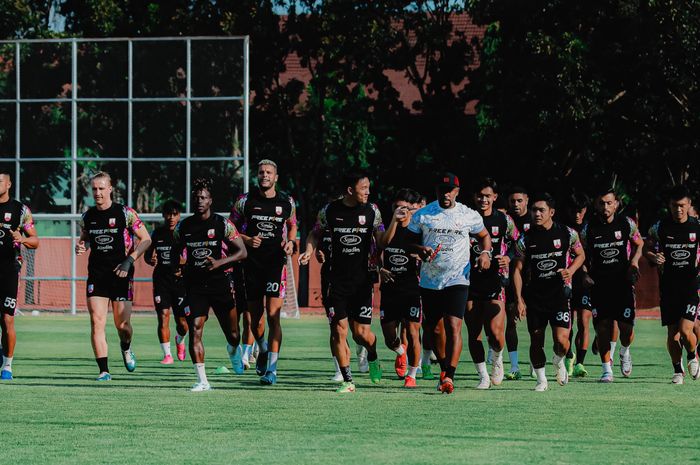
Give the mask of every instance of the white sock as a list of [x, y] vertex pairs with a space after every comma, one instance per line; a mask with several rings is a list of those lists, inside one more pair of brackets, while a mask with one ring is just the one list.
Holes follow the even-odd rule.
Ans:
[[337, 357], [334, 356], [333, 359], [335, 367], [335, 370], [336, 374], [340, 373], [340, 368], [338, 362]]
[[606, 363], [602, 363], [602, 367], [603, 373], [612, 373], [612, 369], [611, 362], [604, 362]]
[[244, 361], [248, 361], [250, 357], [251, 353], [252, 355], [253, 346], [249, 344], [245, 344], [243, 345], [243, 349], [242, 356]]
[[181, 336], [178, 334], [176, 334], [176, 339], [175, 337], [176, 344], [182, 344], [184, 340], [186, 335], [185, 336]]
[[269, 353], [268, 351], [267, 371], [270, 371], [276, 374], [277, 370], [277, 364], [279, 353], [270, 351]]
[[553, 363], [556, 368], [559, 369], [563, 366], [563, 363], [564, 357], [562, 357], [556, 354], [554, 354], [553, 359]]
[[8, 357], [4, 356], [2, 357], [3, 359], [2, 370], [4, 370], [12, 372], [12, 365], [13, 357]]
[[431, 362], [430, 363], [430, 359], [432, 352], [432, 350], [423, 350], [422, 353], [421, 364], [424, 365], [429, 366]]
[[478, 373], [481, 379], [484, 379], [489, 377], [488, 371], [486, 366], [486, 362], [482, 362], [480, 363], [476, 363], [475, 365]]
[[405, 350], [403, 345], [401, 343], [398, 348], [394, 349], [394, 351], [397, 355], [401, 356], [405, 354]]
[[197, 377], [198, 383], [203, 383], [208, 384], [208, 382], [205, 370], [205, 364], [203, 363], [194, 363], [194, 365]]
[[417, 374], [418, 367], [415, 367], [409, 366], [407, 376], [415, 379]]
[[497, 361], [501, 361], [502, 363], [503, 353], [503, 348], [502, 350], [497, 352], [495, 351], [493, 352], [494, 356], [494, 362]]
[[164, 356], [164, 357], [169, 356], [171, 356], [171, 346], [169, 342], [165, 343], [161, 343], [160, 345], [162, 349]]
[[620, 345], [620, 350], [619, 352], [621, 357], [625, 357], [628, 353], [629, 349], [629, 346], [625, 346], [621, 344]]
[[616, 348], [617, 342], [615, 341], [611, 341], [610, 344], [610, 350], [611, 360], [614, 356], [614, 353]]
[[544, 367], [540, 368], [534, 368], [534, 370], [538, 384], [545, 383], [547, 382], [546, 376], [545, 369]]
[[518, 352], [516, 351], [511, 351], [509, 352], [508, 352], [511, 365], [511, 370], [512, 372], [519, 371], [519, 367]]

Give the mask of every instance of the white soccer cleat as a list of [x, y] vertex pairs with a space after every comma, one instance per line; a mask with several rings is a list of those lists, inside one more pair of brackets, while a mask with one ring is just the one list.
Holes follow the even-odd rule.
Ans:
[[205, 382], [198, 382], [189, 390], [192, 392], [202, 392], [211, 390], [211, 386], [208, 382], [204, 383]]
[[491, 379], [487, 376], [481, 378], [479, 383], [475, 388], [475, 389], [480, 390], [486, 390], [490, 388], [491, 386]]
[[543, 392], [548, 390], [548, 383], [545, 379], [545, 381], [537, 383], [534, 390], [537, 392]]
[[676, 385], [680, 385], [684, 384], [684, 377], [683, 373], [674, 373], [671, 382]]
[[500, 385], [503, 381], [504, 377], [504, 369], [502, 357], [498, 358], [495, 358], [493, 364], [491, 374], [491, 383], [496, 386]]
[[343, 382], [344, 380], [343, 376], [341, 372], [336, 372], [330, 379], [331, 381], [338, 382]]
[[604, 383], [612, 383], [613, 381], [613, 374], [612, 372], [604, 371], [599, 381], [599, 382]]
[[696, 357], [688, 362], [688, 370], [693, 380], [698, 380], [700, 377], [700, 363], [698, 360], [697, 355]]
[[567, 384], [569, 380], [568, 371], [565, 364], [564, 365], [563, 361], [559, 363], [559, 366], [555, 365], [556, 373], [556, 378], [557, 382], [561, 387]]
[[367, 357], [368, 353], [366, 348], [362, 346], [358, 346], [356, 351], [358, 358], [359, 371], [362, 373], [367, 373], [369, 370], [369, 363]]
[[632, 359], [630, 351], [628, 350], [624, 357], [621, 353], [620, 358], [620, 366], [623, 377], [630, 377], [632, 372]]

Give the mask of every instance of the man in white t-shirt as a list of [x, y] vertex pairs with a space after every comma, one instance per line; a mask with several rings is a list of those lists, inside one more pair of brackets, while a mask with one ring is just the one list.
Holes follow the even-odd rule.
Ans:
[[[451, 173], [445, 173], [440, 176], [436, 185], [437, 200], [415, 212], [407, 229], [414, 234], [418, 252], [422, 260], [420, 283], [423, 310], [426, 321], [425, 330], [435, 332], [434, 351], [441, 366], [441, 373], [438, 390], [448, 394], [454, 391], [453, 379], [462, 349], [461, 329], [466, 308], [469, 285], [470, 267], [470, 235], [478, 239], [481, 253], [477, 262], [479, 270], [486, 270], [490, 267], [492, 254], [491, 240], [480, 215], [475, 211], [456, 201], [460, 189], [458, 177]], [[441, 321], [444, 321], [444, 333], [438, 329]]]

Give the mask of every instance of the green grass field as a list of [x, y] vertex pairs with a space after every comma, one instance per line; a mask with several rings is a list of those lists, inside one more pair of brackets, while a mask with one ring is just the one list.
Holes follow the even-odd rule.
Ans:
[[[190, 361], [163, 368], [158, 363], [160, 354], [153, 315], [135, 317], [134, 349], [140, 363], [136, 373], [128, 374], [121, 363], [115, 329], [110, 328], [110, 366], [114, 380], [107, 384], [95, 384], [96, 367], [91, 354], [87, 316], [18, 316], [18, 343], [14, 363], [15, 381], [0, 385], [2, 404], [0, 464], [150, 464], [357, 463], [362, 464], [543, 463], [698, 463], [695, 432], [700, 384], [686, 377], [686, 386], [670, 385], [671, 370], [664, 344], [664, 332], [657, 321], [639, 321], [637, 339], [633, 347], [634, 368], [633, 379], [623, 379], [616, 364], [616, 382], [610, 386], [595, 383], [601, 369], [592, 353], [587, 360], [591, 377], [559, 387], [550, 375], [550, 392], [534, 393], [532, 378], [509, 382], [486, 392], [473, 390], [478, 378], [466, 352], [463, 356], [453, 396], [440, 395], [432, 382], [419, 380], [420, 389], [406, 392], [393, 372], [392, 354], [382, 347], [386, 379], [379, 386], [371, 385], [366, 374], [355, 374], [358, 391], [351, 395], [337, 395], [329, 378], [333, 369], [327, 346], [328, 329], [325, 318], [311, 316], [284, 322], [285, 340], [278, 386], [261, 388], [253, 370], [243, 375], [209, 375], [214, 391], [197, 394], [188, 392], [195, 379]], [[213, 319], [205, 330], [208, 373], [227, 362], [223, 337]], [[521, 355], [527, 368], [527, 337], [521, 330]]]

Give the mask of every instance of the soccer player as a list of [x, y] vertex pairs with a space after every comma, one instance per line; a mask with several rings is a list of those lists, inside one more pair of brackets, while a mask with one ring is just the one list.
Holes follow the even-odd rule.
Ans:
[[[493, 208], [498, 196], [498, 186], [492, 178], [485, 178], [478, 181], [474, 194], [477, 211], [481, 215], [487, 232], [490, 236], [494, 253], [489, 270], [479, 269], [476, 258], [480, 255], [479, 241], [475, 237], [471, 238], [472, 253], [471, 258], [472, 273], [465, 319], [468, 332], [469, 351], [480, 378], [477, 389], [487, 389], [494, 385], [500, 385], [504, 379], [503, 358], [503, 349], [505, 345], [505, 287], [509, 279], [509, 266], [515, 243], [519, 237], [519, 233], [511, 217]], [[489, 346], [494, 354], [491, 377], [486, 368], [484, 347], [482, 341], [482, 329], [486, 333]]]
[[186, 303], [186, 297], [181, 279], [180, 260], [178, 256], [172, 254], [173, 240], [173, 233], [180, 219], [180, 204], [174, 200], [167, 200], [160, 209], [165, 223], [153, 231], [151, 235], [151, 244], [144, 254], [144, 261], [154, 267], [153, 276], [153, 298], [158, 321], [157, 330], [158, 336], [163, 353], [161, 364], [167, 365], [175, 363], [171, 354], [170, 335], [170, 313], [174, 314], [176, 326], [176, 336], [175, 340], [178, 360], [184, 361], [186, 353], [184, 339], [188, 331], [187, 316], [189, 309]]
[[[274, 385], [277, 381], [277, 364], [282, 341], [282, 331], [280, 319], [286, 284], [286, 271], [287, 256], [293, 255], [296, 244], [297, 226], [295, 202], [290, 195], [277, 191], [276, 186], [279, 177], [276, 162], [264, 158], [258, 164], [258, 188], [241, 196], [237, 201], [231, 213], [231, 219], [239, 230], [248, 251], [248, 256], [244, 262], [245, 284], [249, 310], [251, 314], [251, 328], [260, 350], [256, 363], [256, 371], [262, 385]], [[261, 322], [266, 311], [269, 328], [269, 346], [264, 337], [264, 326]]]
[[[577, 328], [575, 339], [575, 355], [570, 344], [565, 362], [569, 376], [584, 377], [588, 374], [584, 364], [590, 337], [590, 324], [592, 316], [592, 309], [589, 289], [593, 283], [583, 265], [574, 275], [572, 282], [572, 293], [571, 304], [573, 312], [576, 316]], [[568, 199], [566, 206], [567, 225], [579, 233], [585, 227], [585, 217], [587, 212], [589, 201], [588, 197], [582, 194], [574, 193]], [[575, 333], [572, 328], [571, 337]]]
[[[451, 394], [454, 389], [454, 378], [462, 348], [461, 330], [466, 309], [470, 278], [470, 234], [476, 236], [481, 251], [477, 260], [479, 269], [485, 272], [490, 269], [492, 256], [491, 240], [480, 214], [455, 200], [460, 190], [458, 177], [451, 173], [443, 173], [436, 184], [436, 200], [414, 213], [407, 229], [415, 235], [412, 239], [423, 262], [420, 271], [420, 284], [422, 301], [426, 323], [425, 330], [434, 333], [433, 349], [441, 366], [441, 373], [438, 388], [442, 393]], [[444, 323], [444, 335], [438, 330], [440, 322]]]
[[332, 251], [329, 259], [327, 307], [326, 312], [329, 320], [333, 345], [333, 355], [337, 358], [344, 381], [336, 392], [347, 393], [355, 392], [346, 342], [349, 327], [355, 342], [367, 349], [370, 380], [375, 384], [381, 381], [382, 372], [376, 349], [377, 338], [371, 330], [373, 287], [369, 266], [373, 238], [379, 243], [384, 230], [380, 212], [376, 205], [368, 202], [370, 191], [370, 180], [364, 173], [351, 173], [345, 176], [343, 198], [329, 203], [319, 211], [316, 224], [307, 239], [305, 251], [299, 258], [300, 264], [306, 265], [317, 248], [320, 235], [327, 230], [331, 233]]
[[629, 217], [618, 215], [619, 201], [614, 189], [606, 189], [597, 196], [595, 203], [596, 214], [582, 230], [581, 237], [588, 259], [588, 269], [594, 283], [591, 288], [592, 312], [597, 338], [597, 344], [602, 363], [603, 371], [600, 382], [608, 383], [613, 381], [610, 347], [613, 322], [617, 321], [620, 333], [620, 356], [621, 372], [624, 377], [630, 377], [632, 370], [632, 360], [629, 348], [634, 338], [635, 301], [634, 286], [639, 277], [639, 262], [643, 249], [643, 242], [636, 223]]
[[0, 370], [0, 380], [13, 380], [12, 367], [16, 337], [14, 318], [17, 305], [17, 297], [19, 281], [19, 274], [22, 264], [21, 249], [22, 245], [30, 249], [36, 249], [39, 245], [39, 239], [35, 230], [31, 211], [27, 206], [16, 200], [10, 198], [10, 190], [12, 186], [11, 175], [8, 171], [0, 170], [0, 328], [2, 332], [2, 366]]
[[190, 312], [188, 320], [190, 332], [189, 349], [197, 377], [197, 383], [192, 387], [191, 392], [209, 391], [211, 387], [206, 376], [204, 359], [205, 353], [202, 340], [204, 325], [212, 308], [228, 344], [227, 349], [230, 358], [240, 363], [240, 340], [238, 316], [231, 281], [225, 270], [234, 262], [246, 258], [246, 248], [233, 222], [211, 211], [212, 199], [212, 181], [207, 179], [196, 179], [193, 183], [192, 195], [195, 212], [192, 216], [181, 221], [175, 229], [173, 251], [178, 256], [184, 254], [186, 258], [183, 269], [183, 275]]
[[[416, 388], [416, 376], [420, 361], [421, 354], [420, 333], [422, 317], [418, 273], [419, 269], [418, 262], [409, 252], [411, 244], [407, 227], [414, 211], [418, 210], [420, 195], [413, 190], [404, 188], [399, 190], [394, 197], [393, 206], [394, 214], [380, 245], [383, 250], [383, 258], [380, 319], [385, 342], [388, 348], [396, 353], [395, 368], [397, 375], [404, 380], [404, 388]], [[401, 338], [401, 325], [407, 328], [407, 344], [403, 344]]]
[[534, 226], [521, 235], [517, 243], [517, 250], [513, 277], [514, 287], [520, 318], [527, 317], [527, 324], [531, 342], [530, 349], [530, 356], [537, 380], [535, 390], [539, 392], [548, 390], [548, 383], [545, 372], [546, 358], [544, 347], [546, 326], [551, 327], [554, 344], [553, 364], [556, 370], [556, 381], [562, 386], [568, 383], [568, 373], [563, 361], [570, 345], [571, 316], [570, 303], [572, 277], [584, 262], [585, 256], [578, 234], [575, 230], [553, 221], [555, 210], [555, 200], [547, 193], [534, 196], [531, 209], [534, 222]]
[[[507, 380], [518, 380], [522, 377], [519, 366], [517, 324], [519, 317], [513, 286], [512, 280], [506, 290], [506, 322], [505, 339], [511, 365], [511, 371], [505, 375]], [[512, 188], [508, 200], [508, 211], [521, 235], [528, 231], [533, 221], [529, 208], [529, 198], [527, 190], [519, 186]], [[513, 276], [513, 270], [514, 262], [511, 262], [510, 275]]]
[[688, 189], [682, 184], [671, 189], [669, 197], [669, 216], [655, 223], [650, 229], [645, 245], [645, 255], [651, 263], [658, 266], [659, 276], [661, 319], [662, 325], [667, 327], [667, 347], [674, 370], [672, 384], [683, 384], [684, 378], [682, 363], [682, 348], [686, 348], [688, 355], [688, 370], [694, 380], [700, 379], [700, 366], [697, 355], [697, 338], [694, 332], [694, 327], [698, 311], [698, 285], [700, 278], [700, 252], [698, 244], [700, 237], [700, 222], [695, 218], [689, 216], [691, 201]]
[[[110, 305], [113, 311], [114, 323], [119, 336], [123, 362], [128, 372], [133, 372], [136, 368], [136, 359], [131, 348], [133, 331], [130, 320], [132, 310], [134, 262], [147, 250], [151, 243], [149, 234], [135, 211], [129, 207], [112, 201], [113, 188], [110, 175], [105, 172], [99, 172], [91, 177], [90, 184], [95, 206], [88, 209], [82, 216], [80, 237], [75, 247], [76, 254], [81, 255], [87, 252], [88, 245], [91, 251], [88, 259], [87, 304], [91, 322], [91, 339], [94, 353], [99, 371], [96, 381], [110, 381], [111, 377], [108, 366], [108, 349], [105, 332], [106, 321]], [[136, 245], [134, 237], [139, 240]]]

